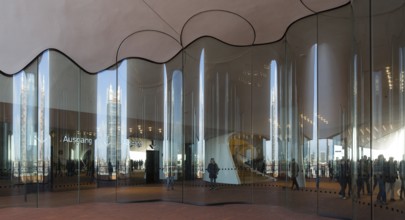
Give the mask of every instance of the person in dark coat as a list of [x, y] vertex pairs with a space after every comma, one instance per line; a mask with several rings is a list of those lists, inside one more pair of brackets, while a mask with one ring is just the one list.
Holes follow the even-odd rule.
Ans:
[[214, 158], [211, 158], [210, 162], [206, 170], [208, 171], [210, 180], [210, 190], [216, 189], [216, 181], [218, 174], [219, 170], [218, 166], [215, 161]]
[[384, 169], [385, 179], [387, 189], [386, 187], [386, 189], [387, 197], [389, 193], [390, 199], [390, 201], [395, 201], [394, 196], [394, 187], [395, 183], [398, 178], [397, 169], [396, 163], [394, 162], [393, 157], [390, 157], [388, 161], [386, 163]]
[[109, 160], [108, 165], [108, 169], [109, 177], [110, 181], [112, 179], [113, 167], [111, 162]]
[[386, 167], [386, 162], [384, 157], [382, 154], [378, 156], [378, 159], [376, 163], [375, 162], [374, 172], [376, 176], [376, 179], [378, 183], [379, 190], [376, 203], [378, 204], [387, 205], [386, 194], [384, 177], [385, 177], [384, 171], [384, 167]]
[[399, 164], [399, 176], [401, 181], [400, 194], [400, 200], [404, 200], [403, 199], [405, 196], [405, 154], [404, 154], [402, 159]]
[[351, 194], [351, 167], [350, 160], [348, 159], [342, 159], [340, 163], [340, 181], [341, 189], [339, 193], [341, 199], [346, 199], [346, 187], [348, 187], [348, 195], [350, 198]]
[[365, 193], [364, 188], [365, 186], [367, 190], [367, 194], [370, 195], [371, 193], [371, 188], [369, 178], [370, 180], [370, 170], [371, 172], [370, 160], [366, 157], [368, 156], [364, 155], [363, 158], [358, 161], [358, 165], [357, 170], [358, 168], [358, 173], [357, 186], [358, 184], [357, 195], [359, 199], [361, 190], [363, 192], [363, 196]]
[[293, 158], [291, 163], [290, 166], [291, 175], [292, 185], [291, 189], [294, 190], [294, 185], [298, 191], [299, 190], [299, 186], [297, 180], [297, 178], [299, 173], [299, 169], [298, 162], [297, 164], [294, 158]]

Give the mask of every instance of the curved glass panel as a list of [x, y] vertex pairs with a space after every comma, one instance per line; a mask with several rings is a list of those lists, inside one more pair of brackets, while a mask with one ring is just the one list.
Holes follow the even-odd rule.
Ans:
[[[295, 178], [301, 191], [293, 191], [288, 194], [289, 204], [293, 205], [298, 201], [297, 196], [303, 193], [306, 199], [313, 201], [311, 204], [298, 206], [304, 211], [316, 212], [318, 205], [317, 194], [318, 182], [318, 174], [317, 170], [318, 166], [318, 126], [317, 122], [318, 102], [318, 60], [317, 27], [318, 17], [311, 17], [307, 19], [301, 20], [294, 25], [286, 35], [287, 47], [287, 67], [296, 80], [292, 83], [295, 86], [296, 96], [295, 112], [292, 127], [297, 129], [298, 134], [292, 140], [296, 139], [297, 147], [290, 148], [291, 152], [284, 165], [286, 171], [288, 167], [288, 189], [293, 188], [293, 181]], [[304, 35], [299, 34], [306, 30]]]
[[[1, 105], [0, 111], [1, 119], [0, 132], [1, 148], [1, 152], [2, 152], [0, 161], [1, 161], [2, 186], [1, 193], [2, 207], [15, 206], [21, 205], [24, 201], [23, 194], [14, 189], [13, 184], [19, 184], [18, 187], [24, 188], [24, 185], [19, 183], [18, 161], [16, 160], [14, 154], [13, 139], [13, 102], [13, 85], [14, 77], [8, 77], [0, 74], [1, 97], [0, 95]], [[16, 195], [19, 195], [21, 201], [13, 201], [11, 198]], [[17, 165], [17, 171], [14, 175], [14, 166], [15, 162]]]
[[[29, 206], [36, 207], [38, 203], [38, 192], [39, 188], [45, 186], [49, 180], [49, 176], [47, 170], [38, 168], [39, 139], [41, 134], [38, 133], [38, 106], [37, 102], [38, 82], [37, 59], [22, 71], [10, 77], [1, 76], [2, 91], [1, 94], [2, 107], [1, 111], [2, 115], [1, 122], [1, 149], [2, 197], [4, 206]], [[41, 165], [44, 165], [43, 160], [41, 160]]]
[[121, 154], [120, 175], [117, 187], [117, 200], [121, 202], [130, 202], [154, 200], [159, 200], [163, 197], [162, 192], [163, 188], [160, 181], [164, 179], [162, 167], [164, 146], [164, 136], [166, 129], [164, 126], [164, 111], [165, 107], [164, 100], [164, 70], [163, 65], [153, 64], [143, 60], [129, 59], [120, 63], [118, 70], [118, 81], [119, 93], [121, 98], [120, 125], [116, 132], [121, 134], [120, 156]]
[[403, 198], [405, 191], [400, 195], [404, 180], [399, 174], [399, 169], [404, 162], [405, 149], [403, 119], [403, 61], [402, 53], [405, 41], [403, 32], [404, 24], [403, 20], [404, 14], [404, 1], [390, 2], [381, 2], [372, 0], [370, 3], [371, 11], [370, 29], [371, 49], [371, 64], [368, 72], [370, 85], [370, 106], [371, 110], [370, 121], [370, 133], [371, 159], [375, 161], [373, 165], [374, 182], [378, 184], [373, 192], [372, 205], [373, 203], [373, 217], [378, 218], [383, 218], [383, 216], [394, 216], [399, 210], [403, 210], [405, 205], [400, 199]]
[[[358, 198], [357, 193], [356, 182], [360, 180], [356, 174], [357, 164], [356, 162], [361, 158], [358, 151], [357, 135], [359, 124], [357, 117], [358, 113], [358, 98], [355, 83], [357, 71], [351, 63], [350, 57], [353, 57], [352, 52], [352, 22], [350, 19], [352, 15], [350, 8], [344, 8], [337, 10], [323, 13], [318, 16], [318, 29], [317, 33], [318, 57], [318, 80], [318, 109], [315, 120], [317, 123], [318, 129], [317, 182], [319, 183], [318, 194], [318, 213], [328, 216], [334, 216], [342, 218], [349, 218], [354, 215], [352, 207], [357, 205]], [[371, 207], [365, 206], [360, 206], [358, 211], [364, 213], [369, 213]], [[336, 205], [343, 209], [336, 209]]]
[[289, 131], [290, 115], [294, 113], [291, 110], [291, 87], [286, 86], [288, 82], [291, 72], [286, 74], [285, 61], [285, 41], [279, 41], [281, 42], [270, 45], [252, 48], [252, 70], [248, 74], [247, 83], [251, 85], [252, 95], [251, 103], [252, 109], [252, 133], [251, 138], [250, 157], [251, 163], [249, 163], [251, 171], [250, 181], [252, 185], [252, 202], [262, 204], [278, 204], [285, 201], [286, 192], [284, 187], [287, 183], [288, 173], [286, 165], [288, 155], [290, 151], [289, 141], [294, 139], [287, 137]]
[[167, 63], [159, 64], [137, 59], [125, 59], [113, 67], [95, 74], [87, 73], [62, 54], [52, 50], [46, 51], [22, 71], [12, 76], [0, 75], [0, 207], [18, 206], [37, 207], [59, 206], [87, 202], [136, 202], [161, 200], [206, 205], [233, 203], [247, 203], [283, 206], [296, 211], [335, 217], [360, 219], [401, 218], [405, 208], [402, 200], [405, 195], [405, 137], [404, 133], [405, 43], [403, 31], [404, 3], [359, 0], [346, 7], [322, 13], [300, 20], [291, 26], [282, 40], [271, 44], [245, 47], [230, 46], [212, 38], [200, 38]]
[[[186, 156], [194, 158], [190, 164], [196, 165], [190, 176], [184, 196], [185, 202], [201, 204], [234, 203], [249, 202], [251, 197], [253, 167], [252, 158], [254, 154], [251, 135], [251, 87], [249, 83], [251, 71], [251, 48], [241, 48], [227, 46], [213, 39], [207, 38], [198, 41], [186, 49], [184, 54], [185, 90], [185, 121], [186, 127], [190, 126], [191, 133], [186, 131]], [[215, 161], [216, 166], [210, 162]]]
[[163, 104], [164, 116], [164, 130], [162, 158], [163, 160], [162, 166], [163, 172], [162, 180], [164, 192], [162, 199], [170, 201], [183, 202], [184, 193], [185, 167], [186, 156], [184, 152], [185, 147], [184, 132], [185, 134], [184, 123], [184, 91], [183, 93], [184, 82], [182, 54], [179, 55], [179, 56], [164, 65], [164, 100]]
[[41, 146], [41, 152], [38, 156], [40, 161], [43, 161], [43, 168], [49, 172], [49, 180], [45, 192], [39, 194], [38, 206], [57, 206], [77, 203], [79, 201], [80, 177], [80, 162], [78, 159], [80, 152], [81, 145], [80, 115], [79, 101], [80, 95], [80, 76], [81, 70], [75, 64], [59, 53], [48, 51], [42, 55], [39, 61], [39, 79], [38, 118], [39, 122], [38, 124], [41, 135], [39, 142]]
[[[104, 199], [105, 195], [104, 192], [96, 192], [95, 188], [102, 188], [99, 181], [101, 179], [99, 170], [100, 166], [99, 154], [100, 144], [98, 141], [97, 127], [98, 129], [98, 110], [100, 106], [100, 97], [106, 94], [99, 92], [98, 81], [98, 75], [90, 74], [82, 70], [80, 71], [79, 86], [78, 88], [79, 92], [79, 127], [80, 135], [78, 132], [76, 142], [80, 142], [78, 146], [78, 153], [77, 158], [79, 165], [78, 164], [79, 186], [79, 202], [82, 203], [86, 202], [109, 201]], [[59, 159], [63, 156], [56, 151], [53, 153], [58, 160], [54, 159], [56, 166], [56, 171], [55, 175], [60, 175], [60, 170]]]

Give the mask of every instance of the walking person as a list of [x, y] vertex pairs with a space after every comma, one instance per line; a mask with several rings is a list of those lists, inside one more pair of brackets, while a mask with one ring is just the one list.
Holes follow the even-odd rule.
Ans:
[[291, 189], [294, 190], [294, 186], [296, 186], [296, 189], [299, 190], [299, 186], [297, 180], [297, 178], [299, 173], [299, 169], [298, 162], [297, 164], [294, 158], [293, 158], [291, 163], [290, 165], [291, 177], [292, 181], [292, 185]]
[[378, 184], [379, 190], [376, 203], [379, 204], [385, 205], [387, 204], [385, 186], [385, 180], [384, 175], [385, 177], [384, 170], [384, 166], [386, 163], [384, 156], [382, 154], [378, 156], [377, 164], [376, 162], [375, 167], [375, 173]]
[[215, 161], [214, 158], [211, 158], [210, 162], [206, 170], [208, 171], [210, 180], [210, 190], [212, 190], [216, 189], [216, 181], [218, 174], [219, 170], [218, 166]]
[[378, 179], [376, 173], [378, 162], [380, 160], [376, 159], [372, 162], [372, 166], [374, 171], [373, 178], [372, 183], [373, 181], [373, 186], [372, 190], [374, 191], [378, 184]]
[[357, 194], [359, 199], [360, 197], [360, 192], [362, 191], [364, 196], [365, 192], [364, 187], [366, 187], [367, 193], [369, 196], [371, 193], [371, 188], [369, 178], [370, 180], [370, 173], [371, 171], [370, 162], [366, 155], [364, 155], [362, 159], [361, 158], [358, 164], [358, 189]]
[[357, 198], [360, 198], [360, 195], [362, 191], [364, 196], [364, 184], [362, 176], [362, 159], [361, 159], [357, 161], [357, 177], [356, 181], [357, 187]]
[[341, 189], [339, 194], [341, 199], [346, 199], [346, 187], [348, 187], [348, 195], [350, 198], [351, 194], [351, 171], [350, 160], [348, 159], [344, 159], [344, 157], [341, 161], [340, 168], [340, 183]]
[[387, 188], [385, 189], [387, 190], [386, 195], [389, 195], [390, 197], [390, 201], [395, 201], [394, 194], [394, 186], [397, 179], [398, 179], [397, 170], [393, 157], [390, 157], [386, 164], [384, 172], [385, 176], [385, 180]]

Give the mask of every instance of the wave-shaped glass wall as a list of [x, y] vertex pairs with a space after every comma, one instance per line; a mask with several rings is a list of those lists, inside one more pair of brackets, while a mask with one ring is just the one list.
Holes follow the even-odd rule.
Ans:
[[[241, 203], [284, 206], [298, 211], [342, 218], [366, 219], [388, 217], [403, 218], [405, 210], [404, 193], [405, 172], [404, 97], [405, 42], [404, 33], [404, 2], [355, 1], [350, 5], [302, 19], [294, 23], [280, 41], [266, 45], [235, 47], [207, 37], [195, 41], [167, 63], [160, 64], [138, 59], [125, 59], [112, 68], [92, 74], [86, 72], [59, 51], [47, 50], [20, 72], [13, 75], [1, 75], [0, 86], [0, 206], [50, 207], [89, 202], [120, 202], [169, 201], [207, 205], [233, 203]], [[215, 184], [211, 183], [208, 168], [213, 157], [219, 168]]]

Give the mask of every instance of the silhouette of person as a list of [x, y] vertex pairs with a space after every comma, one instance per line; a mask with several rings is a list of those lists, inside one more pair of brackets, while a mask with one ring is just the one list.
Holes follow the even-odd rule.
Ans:
[[218, 166], [215, 161], [214, 158], [211, 158], [210, 162], [207, 168], [208, 174], [209, 172], [210, 184], [210, 190], [216, 189], [216, 181], [218, 174], [219, 170]]
[[291, 189], [294, 190], [294, 186], [296, 186], [296, 189], [299, 190], [299, 186], [297, 180], [297, 178], [299, 173], [299, 169], [298, 162], [297, 164], [294, 158], [293, 158], [291, 163], [290, 166], [291, 175], [292, 183]]

